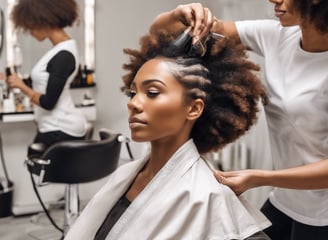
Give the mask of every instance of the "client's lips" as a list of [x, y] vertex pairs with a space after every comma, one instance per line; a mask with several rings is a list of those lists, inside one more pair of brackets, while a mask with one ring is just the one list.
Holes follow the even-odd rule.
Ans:
[[140, 119], [135, 117], [131, 117], [130, 119], [129, 117], [129, 126], [130, 128], [134, 128], [139, 126], [147, 124], [146, 123], [146, 122]]
[[279, 9], [274, 9], [275, 13], [275, 16], [278, 17], [278, 18], [283, 16], [283, 15], [287, 12]]

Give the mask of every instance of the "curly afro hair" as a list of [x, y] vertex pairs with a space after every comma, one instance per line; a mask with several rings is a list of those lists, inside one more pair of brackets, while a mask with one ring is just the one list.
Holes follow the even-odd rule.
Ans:
[[11, 14], [11, 18], [14, 24], [15, 28], [20, 29], [27, 31], [35, 29], [56, 28], [64, 28], [73, 25], [77, 20], [79, 16], [79, 9], [77, 4], [75, 0], [34, 0], [19, 0], [12, 10]]
[[178, 34], [170, 34], [159, 33], [143, 36], [140, 41], [140, 49], [124, 49], [124, 53], [130, 56], [130, 61], [122, 66], [128, 73], [123, 78], [124, 85], [121, 90], [124, 91], [130, 88], [130, 86], [136, 74], [143, 64], [149, 60], [158, 57], [162, 57], [167, 58], [168, 63], [172, 66], [170, 71], [177, 81], [185, 87], [185, 96], [186, 100], [200, 98], [204, 100], [204, 109], [202, 114], [196, 121], [190, 134], [194, 141], [200, 153], [205, 153], [213, 150], [217, 150], [234, 141], [245, 133], [256, 121], [259, 101], [267, 102], [265, 92], [260, 80], [255, 73], [259, 70], [259, 66], [248, 60], [245, 48], [234, 39], [223, 38], [220, 40], [210, 39], [207, 43], [207, 50], [205, 56], [189, 56], [186, 52], [176, 51], [168, 51], [171, 42], [176, 38]]

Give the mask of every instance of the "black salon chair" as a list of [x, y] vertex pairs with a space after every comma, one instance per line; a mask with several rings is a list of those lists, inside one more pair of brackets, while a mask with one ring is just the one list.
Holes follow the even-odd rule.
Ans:
[[[38, 186], [50, 183], [59, 183], [66, 184], [65, 191], [65, 212], [63, 233], [65, 234], [70, 226], [79, 214], [79, 209], [78, 184], [85, 183], [97, 180], [107, 176], [117, 168], [121, 149], [121, 144], [125, 139], [121, 134], [107, 129], [99, 129], [99, 140], [85, 140], [65, 141], [57, 143], [48, 148], [41, 156], [29, 156], [26, 160], [27, 167], [30, 173], [38, 177]], [[39, 148], [35, 143], [33, 147]], [[32, 180], [35, 179], [31, 176]]]

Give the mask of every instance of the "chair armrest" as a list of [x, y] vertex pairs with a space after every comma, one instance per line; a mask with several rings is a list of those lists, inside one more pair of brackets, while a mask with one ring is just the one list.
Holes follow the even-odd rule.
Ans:
[[29, 170], [36, 168], [44, 168], [44, 166], [49, 165], [50, 165], [51, 161], [52, 160], [47, 159], [43, 159], [42, 156], [47, 149], [47, 147], [45, 144], [41, 143], [33, 143], [29, 145], [28, 150], [29, 154], [25, 159], [24, 164], [27, 166]]
[[43, 159], [35, 157], [31, 156], [33, 157], [26, 157], [26, 158], [24, 162], [25, 166], [27, 166], [28, 169], [31, 174], [38, 175], [38, 181], [37, 185], [40, 186], [46, 185], [48, 184], [44, 182], [45, 170], [45, 166], [50, 165], [51, 161], [52, 160]]
[[31, 158], [33, 156], [38, 156], [38, 157], [40, 156], [46, 151], [47, 147], [44, 143], [39, 143], [39, 142], [37, 143], [33, 143], [28, 146], [28, 154], [29, 156], [27, 157]]
[[51, 161], [50, 159], [42, 159], [34, 157], [30, 158], [31, 157], [27, 157], [25, 160], [25, 164], [27, 164], [31, 166], [34, 166], [36, 164], [43, 166], [48, 165], [50, 165]]

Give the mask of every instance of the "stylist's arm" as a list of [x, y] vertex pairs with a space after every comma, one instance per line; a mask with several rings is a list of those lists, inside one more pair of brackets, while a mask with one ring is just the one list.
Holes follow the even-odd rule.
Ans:
[[22, 79], [15, 73], [13, 73], [6, 79], [7, 83], [10, 88], [19, 88], [25, 95], [29, 97], [31, 102], [35, 104], [40, 105], [39, 101], [41, 93], [38, 93], [24, 83]]

